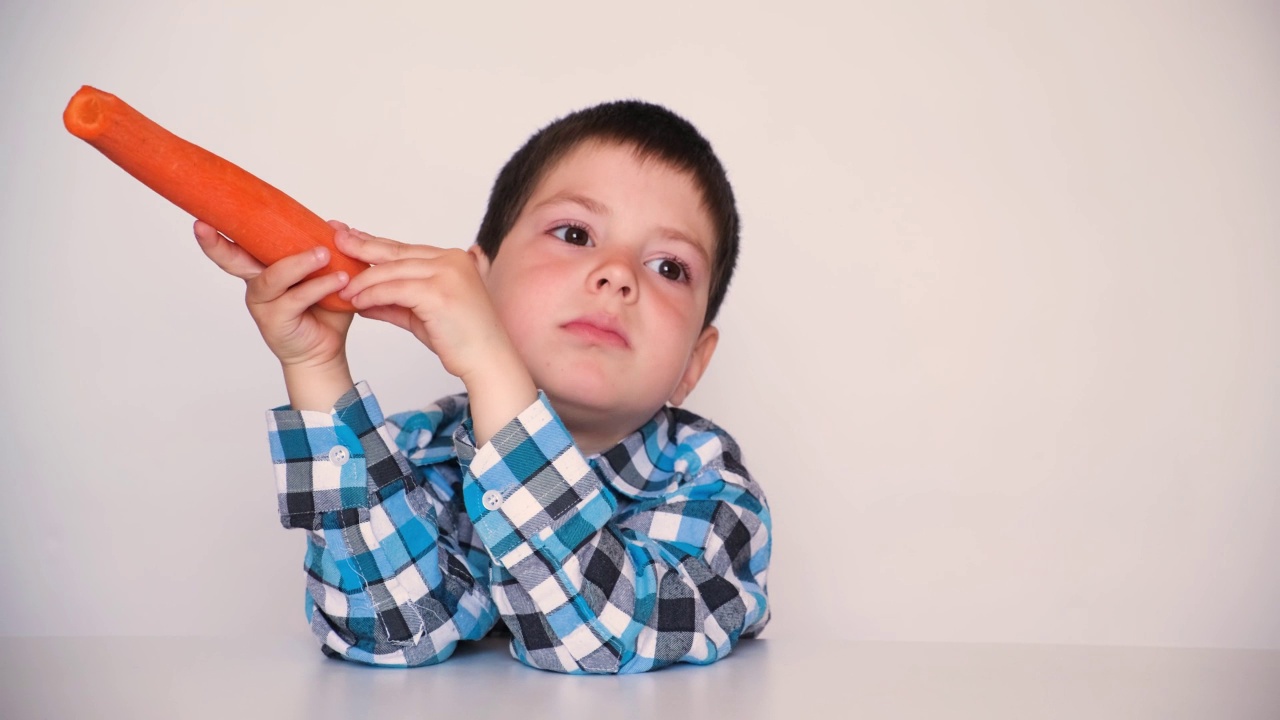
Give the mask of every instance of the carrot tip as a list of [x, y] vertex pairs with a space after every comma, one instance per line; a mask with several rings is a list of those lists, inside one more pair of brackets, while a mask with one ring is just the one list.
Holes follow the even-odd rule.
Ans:
[[107, 124], [103, 104], [104, 93], [88, 86], [83, 86], [70, 100], [63, 116], [65, 126], [74, 135], [83, 139], [88, 139], [103, 133]]

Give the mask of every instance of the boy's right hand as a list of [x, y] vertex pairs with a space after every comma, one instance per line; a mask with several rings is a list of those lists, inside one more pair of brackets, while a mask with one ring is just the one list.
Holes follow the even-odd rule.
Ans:
[[[329, 273], [303, 282], [307, 275], [325, 266], [329, 258], [327, 249], [319, 248], [284, 258], [266, 267], [246, 251], [223, 236], [212, 226], [197, 220], [194, 225], [194, 232], [201, 249], [220, 269], [246, 281], [246, 304], [265, 342], [284, 367], [317, 368], [345, 363], [345, 340], [354, 315], [326, 310], [315, 305], [323, 298], [343, 288], [350, 279], [345, 272]], [[329, 221], [335, 231], [348, 229], [341, 222]]]

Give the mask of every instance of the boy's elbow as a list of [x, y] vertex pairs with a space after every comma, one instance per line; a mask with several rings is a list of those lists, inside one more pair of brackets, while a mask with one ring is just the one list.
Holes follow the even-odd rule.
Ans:
[[331, 658], [379, 667], [396, 668], [409, 668], [430, 666], [441, 663], [450, 658], [456, 648], [456, 642], [437, 648], [425, 643], [409, 646], [366, 649], [325, 640], [320, 643], [321, 652]]
[[709, 617], [710, 623], [701, 631], [674, 634], [647, 628], [635, 637], [631, 646], [618, 650], [616, 637], [612, 646], [602, 646], [585, 657], [575, 658], [564, 645], [531, 653], [517, 642], [512, 645], [512, 654], [523, 663], [534, 668], [563, 674], [622, 675], [643, 673], [658, 670], [680, 663], [708, 665], [729, 655], [742, 635], [742, 627], [725, 632]]
[[350, 636], [335, 629], [331, 619], [312, 606], [311, 626], [312, 632], [319, 642], [322, 652], [328, 657], [381, 667], [418, 667], [439, 664], [452, 656], [459, 640], [456, 634], [440, 627], [435, 633], [420, 632], [401, 639], [391, 639], [380, 633], [373, 633], [369, 636]]

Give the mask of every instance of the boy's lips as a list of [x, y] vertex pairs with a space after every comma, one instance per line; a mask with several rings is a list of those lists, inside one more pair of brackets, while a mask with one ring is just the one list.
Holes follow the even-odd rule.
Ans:
[[562, 328], [584, 339], [624, 348], [629, 348], [630, 344], [621, 326], [613, 316], [600, 313], [596, 313], [579, 317], [563, 324]]

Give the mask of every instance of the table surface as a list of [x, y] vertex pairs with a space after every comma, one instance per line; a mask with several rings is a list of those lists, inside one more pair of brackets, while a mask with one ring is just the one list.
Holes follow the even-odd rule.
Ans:
[[1063, 718], [1096, 720], [1100, 718], [1211, 718], [1215, 720], [1280, 720], [1280, 651], [1042, 645], [813, 641], [766, 639], [743, 641], [732, 655], [707, 667], [679, 666], [634, 676], [566, 676], [529, 669], [510, 657], [504, 640], [487, 640], [462, 646], [452, 659], [438, 666], [412, 669], [372, 668], [324, 657], [307, 635], [260, 638], [144, 637], [0, 638], [0, 718], [270, 718], [274, 720], [371, 717], [546, 718], [791, 718], [825, 717], [858, 718]]

